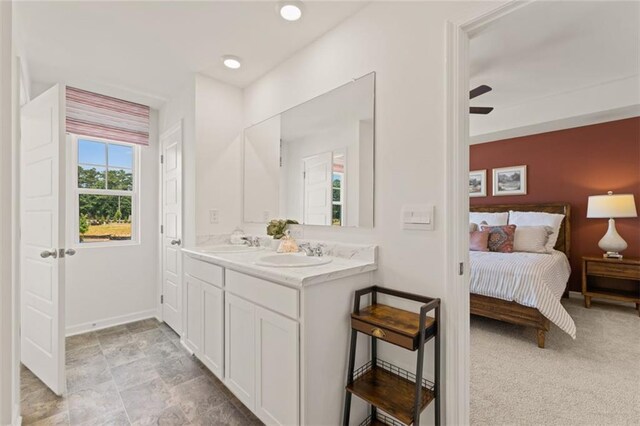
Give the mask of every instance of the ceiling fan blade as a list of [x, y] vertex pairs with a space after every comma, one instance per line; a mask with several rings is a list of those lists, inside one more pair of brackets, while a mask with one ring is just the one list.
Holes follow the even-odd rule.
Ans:
[[477, 87], [470, 91], [470, 99], [472, 99], [476, 97], [484, 94], [492, 90], [492, 88], [486, 85], [482, 85]]
[[473, 114], [489, 114], [495, 108], [491, 107], [470, 107], [470, 113]]

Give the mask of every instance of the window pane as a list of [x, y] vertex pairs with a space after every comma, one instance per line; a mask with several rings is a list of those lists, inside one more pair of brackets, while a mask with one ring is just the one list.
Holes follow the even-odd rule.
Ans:
[[108, 189], [115, 190], [124, 190], [133, 191], [133, 177], [131, 169], [115, 169], [110, 167], [108, 173]]
[[332, 224], [335, 226], [340, 226], [341, 224], [342, 210], [342, 205], [333, 205], [332, 208]]
[[131, 169], [133, 166], [133, 147], [127, 146], [110, 144], [108, 147], [108, 162], [109, 168], [127, 168]]
[[84, 140], [78, 140], [78, 163], [100, 165], [106, 166], [106, 144], [99, 142]]
[[78, 167], [78, 188], [105, 189], [105, 175], [106, 169], [103, 167], [99, 167], [80, 164]]
[[102, 242], [121, 240], [131, 240], [131, 226], [132, 196], [126, 196], [96, 195], [89, 194], [79, 194], [79, 239], [81, 243]]

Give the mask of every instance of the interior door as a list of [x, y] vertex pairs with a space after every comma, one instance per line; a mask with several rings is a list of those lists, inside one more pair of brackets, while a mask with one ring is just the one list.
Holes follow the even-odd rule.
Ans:
[[328, 152], [309, 157], [304, 159], [304, 224], [315, 225], [331, 225], [332, 194], [331, 190], [332, 180], [332, 167], [333, 159], [332, 152]]
[[54, 392], [60, 396], [65, 390], [65, 332], [64, 263], [64, 235], [65, 212], [64, 191], [65, 186], [64, 165], [65, 156], [64, 88], [57, 85], [25, 105], [21, 111], [20, 174], [20, 214], [21, 225], [20, 252], [21, 300], [21, 361]]
[[182, 254], [180, 249], [182, 241], [182, 127], [180, 122], [161, 136], [161, 147], [162, 152], [161, 163], [162, 196], [161, 204], [162, 210], [161, 214], [162, 236], [162, 287], [161, 304], [163, 321], [181, 335], [182, 330]]

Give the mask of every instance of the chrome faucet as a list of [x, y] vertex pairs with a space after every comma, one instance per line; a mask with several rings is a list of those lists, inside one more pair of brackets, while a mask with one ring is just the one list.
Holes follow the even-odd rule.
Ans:
[[260, 241], [259, 237], [250, 237], [246, 236], [241, 238], [244, 240], [247, 246], [252, 247], [260, 247]]
[[301, 243], [303, 244], [299, 244], [299, 248], [306, 253], [307, 256], [312, 256], [321, 257], [325, 254], [323, 250], [325, 246], [322, 244], [318, 244], [314, 246], [313, 246], [309, 243]]

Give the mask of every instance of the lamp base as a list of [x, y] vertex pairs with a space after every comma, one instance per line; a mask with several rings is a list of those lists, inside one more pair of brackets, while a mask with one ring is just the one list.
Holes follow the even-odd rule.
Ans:
[[603, 258], [622, 259], [623, 259], [623, 255], [617, 252], [607, 252], [603, 254]]

